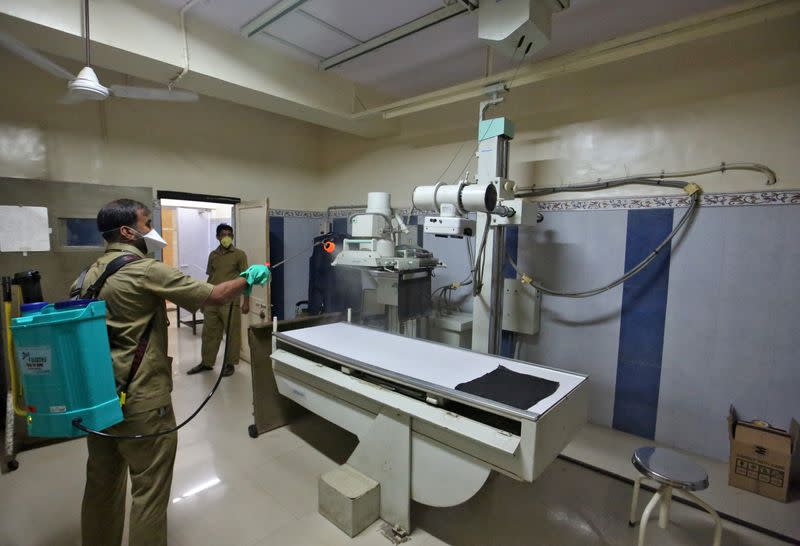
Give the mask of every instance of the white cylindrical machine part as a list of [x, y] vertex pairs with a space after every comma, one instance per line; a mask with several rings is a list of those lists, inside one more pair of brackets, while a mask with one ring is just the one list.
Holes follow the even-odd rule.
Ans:
[[460, 197], [461, 201], [461, 207], [468, 212], [492, 212], [497, 204], [497, 191], [494, 185], [490, 184], [486, 185], [475, 185], [463, 186]]
[[391, 217], [391, 194], [386, 192], [369, 192], [367, 200], [367, 212], [383, 214], [386, 216]]
[[497, 191], [493, 185], [473, 185], [453, 184], [451, 185], [441, 185], [419, 186], [415, 188], [412, 197], [412, 205], [419, 210], [433, 210], [440, 211], [441, 204], [450, 204], [455, 206], [460, 213], [471, 212], [491, 212], [497, 204]]
[[438, 207], [434, 204], [437, 190], [441, 185], [429, 185], [427, 186], [416, 186], [412, 194], [412, 204], [414, 208], [421, 211], [434, 210], [438, 211]]
[[442, 204], [453, 204], [459, 212], [463, 212], [459, 204], [459, 191], [462, 185], [460, 184], [454, 184], [452, 185], [446, 185], [440, 186], [436, 195], [436, 205], [435, 210], [440, 211]]
[[395, 257], [395, 244], [392, 240], [386, 239], [378, 239], [376, 242], [376, 249], [378, 254], [382, 257]]

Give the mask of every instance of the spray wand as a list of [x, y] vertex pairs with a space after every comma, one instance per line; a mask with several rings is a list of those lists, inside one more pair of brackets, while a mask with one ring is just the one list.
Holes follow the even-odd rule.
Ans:
[[[213, 396], [222, 380], [224, 367], [221, 367], [220, 372], [212, 388], [200, 405], [195, 410], [189, 417], [175, 427], [154, 433], [149, 434], [121, 435], [111, 434], [90, 429], [84, 426], [80, 418], [76, 419], [72, 422], [73, 426], [88, 434], [104, 438], [134, 440], [148, 439], [176, 432], [194, 419], [205, 406]], [[284, 264], [297, 258], [321, 244], [326, 252], [331, 253], [335, 251], [335, 243], [330, 240], [323, 240], [314, 243], [312, 246], [290, 257], [280, 261], [273, 265], [268, 262], [264, 264], [272, 270], [283, 266]], [[224, 350], [224, 354], [228, 354], [232, 313], [234, 305], [230, 305], [228, 313]]]

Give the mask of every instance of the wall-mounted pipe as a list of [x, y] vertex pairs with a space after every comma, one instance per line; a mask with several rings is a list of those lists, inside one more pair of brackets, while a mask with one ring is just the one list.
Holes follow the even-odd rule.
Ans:
[[766, 185], [774, 185], [777, 181], [776, 173], [768, 167], [762, 164], [745, 162], [729, 163], [724, 162], [717, 166], [695, 169], [691, 170], [641, 174], [606, 180], [598, 180], [592, 183], [536, 189], [532, 188], [522, 189], [514, 193], [516, 197], [532, 197], [564, 192], [578, 192], [593, 191], [625, 185], [641, 180], [648, 185], [662, 185], [668, 187], [683, 187], [663, 178], [684, 178], [698, 176], [718, 172], [722, 173], [735, 170], [759, 172], [767, 176]]
[[180, 26], [184, 43], [184, 65], [180, 73], [168, 83], [168, 88], [172, 89], [189, 71], [189, 51], [188, 38], [185, 21], [187, 12], [200, 0], [190, 0], [179, 10], [180, 22]]

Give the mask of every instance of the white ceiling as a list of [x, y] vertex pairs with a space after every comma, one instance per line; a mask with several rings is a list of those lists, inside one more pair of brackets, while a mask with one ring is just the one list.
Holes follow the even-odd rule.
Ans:
[[[349, 79], [396, 97], [410, 96], [484, 76], [486, 49], [477, 39], [477, 13], [459, 15], [331, 69]], [[444, 5], [443, 0], [308, 0], [296, 11], [283, 17], [253, 37], [266, 47], [278, 49], [308, 63], [313, 64], [438, 9]], [[572, 0], [572, 7], [553, 16], [552, 43], [531, 57], [531, 61], [549, 57], [736, 2], [735, 0]], [[275, 4], [278, 0], [204, 0], [194, 6], [189, 15], [189, 26], [193, 17], [203, 18], [226, 30], [238, 33], [241, 27]], [[511, 67], [511, 61], [498, 55], [495, 60], [495, 72]], [[187, 0], [160, 0], [178, 10]]]

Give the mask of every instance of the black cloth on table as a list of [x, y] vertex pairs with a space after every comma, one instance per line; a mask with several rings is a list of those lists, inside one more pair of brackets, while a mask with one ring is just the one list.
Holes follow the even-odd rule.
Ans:
[[456, 390], [472, 394], [524, 410], [527, 410], [543, 399], [551, 395], [557, 390], [559, 383], [557, 382], [513, 371], [501, 365], [498, 368], [480, 377], [456, 386]]

